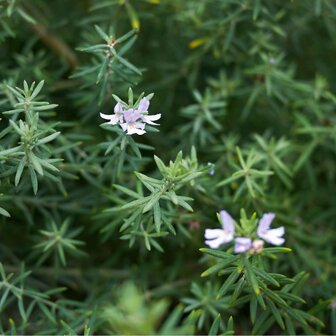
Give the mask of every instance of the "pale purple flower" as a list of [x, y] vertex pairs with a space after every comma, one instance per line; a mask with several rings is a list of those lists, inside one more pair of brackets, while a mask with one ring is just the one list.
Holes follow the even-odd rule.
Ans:
[[142, 135], [147, 132], [144, 129], [146, 124], [142, 122], [142, 117], [138, 110], [131, 109], [127, 109], [124, 113], [123, 117], [125, 122], [121, 123], [120, 125], [125, 132], [130, 135], [135, 134]]
[[130, 108], [125, 110], [123, 105], [119, 102], [115, 105], [114, 114], [109, 115], [101, 113], [99, 114], [103, 119], [110, 120], [106, 123], [114, 125], [119, 124], [126, 133], [130, 135], [135, 134], [142, 135], [147, 132], [144, 130], [146, 124], [155, 125], [159, 125], [153, 121], [161, 119], [161, 114], [152, 115], [148, 115], [148, 110], [150, 103], [147, 98], [142, 98], [138, 104], [137, 108]]
[[242, 237], [237, 237], [235, 240], [234, 252], [237, 253], [244, 253], [248, 251], [251, 248], [252, 244], [251, 240], [250, 238]]
[[101, 113], [100, 114], [101, 118], [106, 119], [104, 120], [109, 120], [108, 124], [117, 125], [115, 124], [122, 123], [123, 121], [123, 115], [124, 113], [122, 104], [119, 102], [115, 105], [114, 110], [114, 114], [109, 115]]
[[273, 213], [267, 213], [262, 216], [262, 217], [259, 222], [259, 223], [257, 231], [258, 236], [267, 242], [274, 245], [282, 245], [285, 241], [285, 240], [282, 236], [284, 235], [285, 231], [284, 227], [280, 227], [275, 229], [270, 229], [271, 224], [274, 218], [275, 218], [275, 214]]
[[205, 240], [206, 238], [205, 244], [212, 248], [217, 248], [221, 245], [225, 243], [227, 243], [233, 240], [235, 228], [234, 226], [234, 222], [231, 216], [224, 210], [223, 209], [220, 213], [221, 221], [223, 229], [206, 229], [205, 232]]
[[148, 114], [148, 110], [150, 103], [150, 101], [145, 97], [140, 100], [137, 110], [141, 115], [142, 120], [147, 124], [154, 125], [159, 125], [156, 123], [153, 122], [161, 118], [161, 114], [149, 115]]

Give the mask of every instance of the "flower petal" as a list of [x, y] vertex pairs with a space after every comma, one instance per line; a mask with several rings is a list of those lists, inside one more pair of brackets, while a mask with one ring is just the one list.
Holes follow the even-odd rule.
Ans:
[[123, 107], [121, 103], [119, 102], [115, 105], [114, 110], [114, 111], [117, 115], [118, 114], [123, 112]]
[[207, 239], [204, 243], [213, 248], [216, 248], [221, 245], [225, 243], [227, 243], [233, 240], [233, 235], [224, 231], [225, 230], [219, 229], [206, 229], [205, 234], [205, 238]]
[[116, 115], [112, 115], [110, 121], [107, 123], [114, 125], [118, 123], [119, 123], [120, 120], [118, 119], [120, 119], [118, 115], [114, 114]]
[[124, 123], [120, 124], [120, 125], [123, 130], [123, 131], [127, 131], [128, 125], [127, 123]]
[[142, 135], [146, 133], [146, 131], [142, 129], [138, 128], [137, 128], [134, 126], [132, 126], [128, 125], [127, 128], [127, 134], [131, 135], [134, 134]]
[[140, 122], [136, 122], [138, 123], [135, 123], [135, 127], [138, 129], [144, 130], [143, 129], [145, 128], [145, 124]]
[[[226, 239], [225, 234], [223, 230], [215, 230], [217, 229], [213, 230], [216, 231], [216, 237], [213, 239], [209, 239], [205, 241], [205, 244], [212, 248], [217, 248], [221, 245], [227, 242]], [[212, 229], [211, 231], [213, 231]]]
[[228, 212], [224, 210], [221, 210], [220, 213], [221, 220], [222, 222], [222, 226], [225, 231], [229, 233], [233, 234], [235, 230], [234, 222], [232, 218]]
[[222, 235], [223, 234], [223, 230], [221, 229], [206, 229], [205, 232], [205, 238], [208, 239], [213, 239], [218, 237]]
[[269, 230], [269, 231], [267, 232], [273, 236], [279, 236], [279, 237], [283, 236], [285, 232], [285, 228], [283, 226], [281, 227]]
[[275, 217], [275, 214], [273, 213], [265, 213], [260, 220], [259, 223], [257, 231], [258, 236], [262, 237], [261, 236], [263, 233], [264, 235], [266, 231], [269, 230], [270, 226], [272, 222]]
[[243, 237], [239, 237], [235, 239], [235, 243], [234, 250], [235, 253], [243, 253], [248, 251], [251, 247], [251, 239], [249, 238]]
[[285, 239], [281, 237], [284, 235], [285, 231], [284, 227], [280, 227], [278, 228], [269, 230], [265, 233], [261, 234], [263, 235], [259, 237], [263, 238], [266, 242], [267, 242], [273, 245], [277, 245], [275, 246], [282, 245], [285, 241]]
[[284, 238], [280, 237], [271, 237], [268, 242], [273, 245], [278, 246], [284, 244], [285, 240]]
[[109, 115], [101, 113], [100, 112], [100, 117], [107, 120], [110, 120], [113, 115]]
[[148, 110], [149, 104], [150, 106], [150, 101], [146, 98], [142, 98], [139, 103], [138, 108], [139, 112], [147, 112]]
[[160, 125], [158, 124], [153, 122], [153, 121], [158, 120], [161, 118], [161, 114], [156, 114], [154, 115], [143, 115], [143, 117], [142, 118], [145, 123], [152, 125]]

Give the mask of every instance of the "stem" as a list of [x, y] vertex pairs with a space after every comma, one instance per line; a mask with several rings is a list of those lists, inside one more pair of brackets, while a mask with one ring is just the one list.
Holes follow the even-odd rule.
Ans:
[[[73, 68], [77, 67], [79, 63], [77, 56], [65, 42], [60, 38], [50, 33], [45, 26], [40, 23], [35, 24], [28, 24], [36, 33], [45, 44], [57, 54], [65, 59], [69, 66]], [[28, 11], [31, 16], [35, 19], [34, 15], [31, 15], [31, 12], [35, 9], [29, 8], [31, 4], [27, 4], [28, 2], [21, 5]], [[42, 20], [35, 20], [38, 21]]]

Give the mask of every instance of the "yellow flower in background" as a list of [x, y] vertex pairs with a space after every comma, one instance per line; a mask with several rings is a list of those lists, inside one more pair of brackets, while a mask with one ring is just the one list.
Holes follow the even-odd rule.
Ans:
[[208, 37], [201, 37], [203, 38], [199, 38], [194, 40], [189, 43], [189, 48], [192, 49], [196, 48], [200, 46], [205, 43], [208, 39]]

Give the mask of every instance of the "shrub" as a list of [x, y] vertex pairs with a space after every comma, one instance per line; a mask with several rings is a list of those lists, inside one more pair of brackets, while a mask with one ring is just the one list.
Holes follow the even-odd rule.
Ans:
[[335, 55], [336, 5], [330, 0], [273, 1], [255, 0], [138, 0], [29, 1], [23, 0], [0, 0], [0, 65], [1, 69], [0, 128], [0, 331], [4, 334], [210, 334], [336, 334], [335, 273], [336, 162], [335, 151]]

